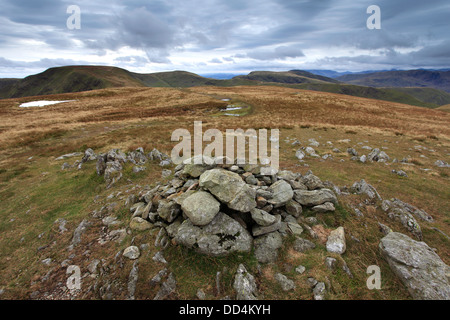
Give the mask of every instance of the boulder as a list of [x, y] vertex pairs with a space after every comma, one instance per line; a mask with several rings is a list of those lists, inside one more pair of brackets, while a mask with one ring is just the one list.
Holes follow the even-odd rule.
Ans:
[[271, 185], [268, 190], [272, 193], [272, 197], [268, 202], [274, 205], [275, 208], [283, 206], [290, 201], [293, 197], [294, 193], [289, 183], [288, 183], [284, 180], [279, 180]]
[[427, 300], [450, 300], [450, 283], [449, 279], [450, 271], [450, 267], [443, 262], [440, 258], [426, 243], [416, 241], [403, 234], [395, 232], [391, 232], [381, 240], [379, 246], [381, 253], [388, 263], [390, 267], [408, 289], [414, 299]]
[[273, 224], [266, 226], [261, 226], [257, 225], [253, 226], [252, 231], [253, 236], [258, 236], [272, 232], [279, 230], [281, 226], [281, 216], [279, 215], [275, 215], [275, 221]]
[[135, 217], [131, 220], [130, 224], [130, 228], [133, 230], [139, 231], [143, 231], [151, 229], [153, 226], [151, 223], [145, 220], [140, 217]]
[[157, 214], [163, 219], [169, 223], [173, 222], [178, 216], [180, 214], [181, 210], [180, 205], [178, 205], [175, 201], [161, 200], [160, 200], [157, 211]]
[[179, 227], [175, 238], [177, 243], [181, 244], [189, 248], [194, 248], [197, 252], [213, 256], [223, 256], [235, 252], [249, 252], [252, 247], [252, 238], [248, 231], [242, 227], [239, 223], [224, 213], [219, 212], [211, 222], [207, 225], [202, 227], [196, 226], [188, 219], [183, 222]]
[[297, 202], [293, 200], [291, 200], [285, 205], [286, 210], [288, 213], [296, 218], [300, 217], [300, 216], [302, 212], [302, 206]]
[[248, 212], [256, 207], [256, 191], [245, 183], [238, 174], [222, 169], [213, 169], [205, 172], [200, 176], [199, 182], [201, 187], [209, 191], [218, 199], [225, 204], [231, 209], [242, 212]]
[[335, 207], [333, 203], [329, 202], [327, 202], [321, 205], [315, 206], [312, 209], [312, 211], [318, 213], [333, 212], [335, 211]]
[[183, 211], [193, 224], [197, 226], [203, 226], [209, 224], [220, 210], [220, 204], [209, 192], [199, 191], [187, 197], [182, 203], [181, 207]]
[[272, 232], [259, 237], [255, 238], [254, 242], [254, 246], [255, 250], [254, 251], [256, 259], [261, 263], [267, 263], [276, 261], [278, 254], [278, 250], [282, 245], [282, 238], [279, 232]]
[[250, 211], [252, 219], [260, 226], [268, 226], [274, 224], [276, 221], [276, 217], [262, 210], [255, 208]]
[[321, 180], [316, 176], [312, 174], [309, 174], [304, 176], [303, 175], [302, 180], [303, 184], [310, 190], [314, 190], [324, 188], [324, 186]]
[[327, 202], [331, 202], [332, 203], [337, 204], [337, 199], [335, 195], [331, 190], [327, 189], [322, 189], [318, 190], [295, 190], [294, 195], [294, 199], [299, 203], [304, 206], [315, 206], [323, 204]]

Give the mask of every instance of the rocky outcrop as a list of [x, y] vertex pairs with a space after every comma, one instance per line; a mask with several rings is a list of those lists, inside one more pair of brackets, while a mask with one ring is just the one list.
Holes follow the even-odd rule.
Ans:
[[414, 299], [427, 300], [450, 300], [450, 267], [445, 264], [440, 258], [426, 243], [416, 241], [403, 234], [395, 232], [391, 232], [381, 240], [379, 246], [381, 253], [388, 262], [390, 267], [408, 289]]

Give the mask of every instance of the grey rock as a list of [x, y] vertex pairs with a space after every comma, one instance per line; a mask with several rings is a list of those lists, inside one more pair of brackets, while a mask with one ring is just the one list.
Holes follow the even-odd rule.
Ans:
[[346, 249], [345, 232], [343, 227], [339, 227], [331, 232], [329, 236], [326, 244], [326, 248], [328, 252], [331, 252], [341, 254], [345, 253]]
[[300, 274], [303, 274], [306, 270], [306, 269], [303, 265], [299, 265], [301, 266], [296, 267], [295, 271]]
[[161, 264], [166, 264], [168, 263], [164, 257], [161, 251], [159, 251], [153, 256], [152, 260], [156, 262], [163, 263]]
[[437, 160], [434, 164], [436, 166], [442, 168], [449, 168], [450, 166], [449, 164], [441, 160]]
[[298, 237], [297, 237], [294, 243], [294, 247], [293, 245], [294, 250], [295, 250], [302, 253], [306, 252], [315, 248], [316, 246], [313, 242], [309, 241], [309, 240]]
[[162, 279], [167, 275], [169, 269], [165, 268], [161, 270], [150, 280], [149, 284], [152, 286], [152, 287], [160, 283], [161, 283]]
[[301, 205], [297, 202], [295, 200], [291, 200], [287, 202], [285, 206], [286, 210], [288, 213], [296, 218], [300, 217], [300, 214], [301, 216], [303, 210]]
[[353, 148], [348, 148], [347, 151], [347, 153], [351, 155], [356, 157], [358, 156], [358, 152]]
[[312, 207], [312, 211], [318, 213], [333, 212], [335, 211], [335, 207], [333, 203], [329, 202], [326, 202], [326, 203], [316, 206]]
[[139, 258], [140, 254], [139, 248], [136, 246], [130, 246], [126, 248], [123, 253], [123, 256], [131, 260], [135, 260]]
[[281, 247], [283, 242], [282, 238], [279, 232], [272, 232], [256, 238], [254, 240], [255, 256], [259, 263], [264, 263], [275, 262], [278, 257], [278, 251]]
[[220, 204], [210, 193], [202, 191], [198, 191], [185, 199], [182, 203], [181, 207], [183, 211], [193, 224], [197, 226], [203, 226], [209, 224], [219, 212], [220, 208]]
[[87, 268], [90, 273], [93, 274], [97, 274], [98, 272], [98, 267], [101, 262], [99, 259], [94, 259], [88, 266]]
[[306, 147], [305, 151], [312, 157], [319, 157], [319, 155], [317, 155], [316, 151], [311, 147]]
[[237, 295], [236, 298], [238, 300], [256, 300], [258, 295], [256, 283], [255, 279], [246, 269], [243, 264], [240, 264], [238, 268], [236, 273], [234, 282], [233, 287], [235, 290]]
[[179, 215], [181, 211], [181, 208], [179, 204], [178, 204], [174, 201], [161, 200], [158, 205], [157, 214], [163, 219], [169, 223], [173, 222]]
[[304, 206], [315, 206], [323, 204], [327, 202], [330, 202], [337, 205], [337, 199], [335, 195], [331, 190], [327, 189], [321, 189], [319, 190], [311, 190], [313, 191], [305, 190], [294, 190], [294, 199], [299, 203]]
[[283, 206], [290, 201], [293, 197], [294, 193], [290, 184], [283, 180], [279, 180], [270, 186], [268, 190], [272, 193], [272, 198], [267, 201], [272, 204], [275, 208]]
[[274, 276], [275, 280], [279, 283], [283, 291], [287, 292], [288, 291], [294, 290], [296, 286], [295, 285], [294, 281], [289, 279], [284, 275], [280, 273], [276, 273]]
[[133, 230], [139, 231], [143, 231], [151, 229], [153, 226], [151, 223], [139, 217], [133, 217], [130, 223], [130, 228]]
[[408, 289], [414, 299], [427, 300], [450, 300], [450, 284], [449, 279], [450, 269], [430, 247], [426, 243], [416, 241], [403, 234], [395, 232], [391, 232], [381, 240], [379, 247], [382, 255], [388, 262], [390, 267]]
[[247, 185], [238, 174], [222, 169], [213, 169], [204, 172], [200, 177], [200, 186], [209, 191], [218, 199], [225, 204], [231, 209], [242, 212], [247, 212], [256, 207], [256, 191]]
[[204, 291], [202, 289], [198, 289], [196, 295], [196, 297], [200, 300], [204, 300], [206, 299], [206, 295]]
[[172, 293], [176, 290], [176, 285], [177, 285], [175, 277], [172, 272], [170, 273], [167, 279], [162, 285], [160, 289], [154, 298], [154, 300], [163, 300], [165, 299]]
[[73, 233], [72, 244], [74, 246], [78, 245], [81, 241], [81, 238], [83, 234], [84, 234], [91, 224], [88, 220], [84, 219], [78, 226]]
[[276, 221], [276, 217], [262, 210], [255, 208], [250, 211], [250, 212], [252, 219], [260, 226], [268, 226], [274, 224]]
[[266, 226], [261, 226], [257, 225], [253, 226], [252, 231], [253, 236], [258, 236], [272, 232], [279, 230], [281, 226], [281, 216], [279, 215], [274, 215], [275, 219], [276, 219], [274, 223], [270, 225]]
[[128, 299], [130, 300], [134, 300], [135, 298], [136, 287], [138, 279], [138, 274], [139, 270], [138, 265], [138, 261], [135, 261], [131, 270], [129, 274], [127, 287], [128, 289]]
[[363, 179], [361, 181], [357, 182], [354, 183], [351, 188], [351, 191], [357, 194], [366, 194], [370, 199], [374, 199], [376, 198], [381, 201], [382, 201], [382, 199], [375, 188], [369, 184]]
[[302, 180], [303, 184], [310, 190], [314, 190], [324, 188], [324, 186], [321, 180], [316, 176], [312, 174], [308, 174], [304, 176], [303, 175]]
[[241, 226], [238, 222], [227, 215], [223, 213], [219, 212], [211, 222], [211, 223], [203, 227], [199, 227], [192, 224], [191, 220], [185, 220], [178, 229], [178, 232], [175, 238], [177, 242], [189, 248], [194, 248], [197, 252], [214, 256], [223, 256], [233, 252], [249, 252], [252, 247], [252, 238], [248, 231]]
[[297, 159], [302, 160], [305, 158], [305, 153], [301, 150], [297, 150], [295, 155]]
[[314, 288], [313, 293], [314, 296], [314, 300], [323, 300], [325, 299], [326, 289], [325, 284], [322, 282], [318, 282]]

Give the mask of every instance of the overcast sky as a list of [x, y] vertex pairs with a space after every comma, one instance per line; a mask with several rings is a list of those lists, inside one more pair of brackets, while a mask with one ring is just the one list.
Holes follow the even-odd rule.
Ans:
[[[197, 73], [245, 73], [255, 70], [328, 69], [339, 71], [427, 68], [450, 68], [450, 0], [444, 0], [192, 0], [115, 0], [103, 1], [81, 0], [0, 0], [0, 77], [22, 77], [43, 71], [49, 67], [80, 64], [112, 65], [143, 73], [177, 70], [185, 70]], [[369, 5], [378, 5], [381, 10], [381, 30], [368, 30], [366, 23], [370, 15], [366, 12]], [[81, 29], [68, 30], [66, 22], [70, 15], [66, 12], [69, 5], [77, 5], [81, 10]]]

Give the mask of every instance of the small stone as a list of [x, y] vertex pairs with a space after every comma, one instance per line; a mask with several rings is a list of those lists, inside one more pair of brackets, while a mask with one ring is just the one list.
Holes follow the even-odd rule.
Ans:
[[324, 300], [325, 296], [326, 290], [325, 284], [322, 282], [318, 282], [314, 288], [313, 292], [314, 296], [314, 300]]
[[294, 281], [289, 279], [284, 275], [280, 273], [276, 273], [274, 277], [277, 282], [281, 285], [283, 291], [287, 292], [288, 291], [294, 290], [296, 286], [295, 285]]
[[341, 254], [345, 253], [346, 249], [346, 245], [344, 228], [343, 227], [339, 227], [331, 232], [329, 236], [326, 245], [327, 251], [330, 252]]
[[336, 259], [331, 257], [327, 257], [325, 260], [325, 264], [328, 269], [331, 270], [335, 270], [337, 262], [337, 260]]
[[158, 252], [154, 255], [152, 259], [153, 261], [161, 263], [166, 264], [168, 263], [160, 251]]
[[295, 270], [297, 273], [302, 274], [306, 271], [306, 269], [303, 265], [299, 265], [301, 266], [298, 266]]
[[130, 246], [125, 249], [123, 253], [123, 256], [131, 260], [134, 260], [139, 258], [140, 254], [139, 248], [136, 246]]
[[298, 237], [297, 237], [294, 243], [293, 249], [297, 251], [303, 253], [307, 251], [315, 248], [316, 246], [313, 242], [309, 241], [309, 240]]

